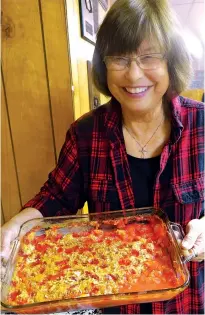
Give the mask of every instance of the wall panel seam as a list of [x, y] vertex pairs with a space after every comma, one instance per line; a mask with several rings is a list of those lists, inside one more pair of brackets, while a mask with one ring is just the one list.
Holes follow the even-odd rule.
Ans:
[[21, 208], [23, 206], [22, 201], [20, 190], [20, 184], [18, 174], [17, 168], [17, 164], [15, 155], [14, 144], [12, 133], [12, 131], [10, 119], [8, 104], [6, 90], [4, 78], [3, 71], [2, 67], [1, 66], [2, 83], [3, 92], [5, 97], [5, 103], [6, 111], [8, 119], [8, 124], [11, 140], [11, 144], [13, 156], [14, 161], [15, 171], [17, 181], [18, 193], [20, 201]]
[[40, 22], [42, 34], [42, 39], [44, 58], [45, 64], [45, 68], [47, 83], [46, 81], [48, 91], [49, 109], [50, 114], [51, 124], [52, 133], [54, 150], [55, 163], [57, 164], [57, 153], [55, 137], [54, 126], [52, 109], [51, 100], [50, 90], [49, 81], [48, 66], [46, 52], [45, 38], [44, 33], [43, 18], [42, 13], [41, 2], [42, 1], [38, 0], [39, 8]]
[[1, 224], [3, 220], [3, 223], [5, 223], [5, 219], [3, 207], [2, 200], [1, 201]]

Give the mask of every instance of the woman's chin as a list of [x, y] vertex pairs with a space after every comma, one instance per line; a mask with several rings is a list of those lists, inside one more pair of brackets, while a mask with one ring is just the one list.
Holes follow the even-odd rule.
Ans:
[[153, 110], [153, 104], [152, 104], [145, 102], [137, 102], [131, 101], [133, 102], [128, 101], [130, 102], [125, 102], [121, 103], [123, 110], [135, 113], [140, 113], [147, 112]]

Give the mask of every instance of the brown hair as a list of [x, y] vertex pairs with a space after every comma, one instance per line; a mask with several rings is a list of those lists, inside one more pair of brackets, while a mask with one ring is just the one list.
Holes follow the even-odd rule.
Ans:
[[166, 95], [169, 100], [175, 95], [179, 95], [187, 86], [189, 82], [191, 73], [191, 64], [190, 57], [187, 51], [186, 46], [180, 33], [180, 28], [173, 12], [169, 6], [168, 0], [117, 0], [108, 12], [98, 31], [95, 49], [93, 57], [93, 77], [94, 83], [100, 92], [107, 96], [111, 96], [107, 83], [107, 70], [104, 61], [104, 57], [110, 55], [121, 55], [135, 52], [145, 38], [151, 41], [156, 40], [161, 50], [166, 56], [170, 81], [170, 85]]

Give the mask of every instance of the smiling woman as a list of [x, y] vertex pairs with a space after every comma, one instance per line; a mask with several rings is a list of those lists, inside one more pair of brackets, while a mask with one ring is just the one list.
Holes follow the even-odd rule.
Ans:
[[189, 55], [186, 50], [186, 47], [179, 33], [174, 15], [171, 11], [166, 1], [159, 1], [157, 6], [156, 1], [151, 1], [148, 5], [147, 1], [125, 1], [121, 0], [116, 2], [109, 11], [99, 30], [93, 60], [93, 75], [94, 81], [98, 89], [107, 96], [112, 96], [120, 103], [122, 112], [123, 132], [127, 153], [138, 158], [143, 157], [152, 158], [160, 155], [165, 144], [169, 139], [171, 130], [170, 117], [170, 106], [168, 106], [168, 102], [183, 91], [189, 83], [191, 68]]
[[169, 79], [167, 67], [167, 61], [164, 57], [164, 54], [160, 54], [160, 47], [152, 48], [149, 43], [150, 42], [144, 40], [135, 52], [130, 56], [119, 56], [121, 57], [110, 56], [104, 58], [107, 69], [107, 82], [109, 90], [114, 97], [119, 100], [122, 107], [122, 111], [127, 115], [136, 115], [140, 111], [146, 112], [157, 111], [158, 120], [161, 121], [162, 116], [157, 109], [162, 106], [162, 99], [168, 88], [169, 84]]
[[[178, 96], [186, 88], [191, 72], [190, 59], [173, 14], [169, 6], [169, 0], [117, 0], [107, 14], [98, 32], [93, 61], [93, 74], [94, 82], [99, 91], [111, 98], [110, 102], [90, 112], [74, 122], [69, 130], [56, 167], [50, 174], [47, 181], [36, 196], [25, 205], [23, 211], [3, 227], [3, 250], [1, 254], [4, 258], [8, 254], [9, 242], [13, 240], [17, 234], [20, 226], [29, 217], [74, 214], [88, 201], [89, 212], [100, 212], [153, 206], [157, 209], [162, 208], [171, 221], [181, 224], [185, 234], [181, 244], [185, 257], [190, 248], [195, 255], [189, 265], [191, 283], [188, 289], [170, 301], [128, 305], [102, 310], [103, 313], [130, 314], [204, 314], [203, 276], [204, 232], [204, 205], [203, 198], [204, 182], [204, 104]], [[111, 262], [117, 258], [109, 247]], [[144, 232], [141, 228], [139, 237], [143, 238]]]

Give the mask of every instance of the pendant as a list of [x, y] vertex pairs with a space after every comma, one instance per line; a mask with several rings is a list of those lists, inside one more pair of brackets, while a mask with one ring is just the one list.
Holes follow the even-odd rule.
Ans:
[[138, 151], [141, 153], [141, 158], [145, 159], [143, 158], [145, 158], [145, 153], [146, 153], [148, 152], [144, 149], [146, 148], [140, 148], [142, 149]]

